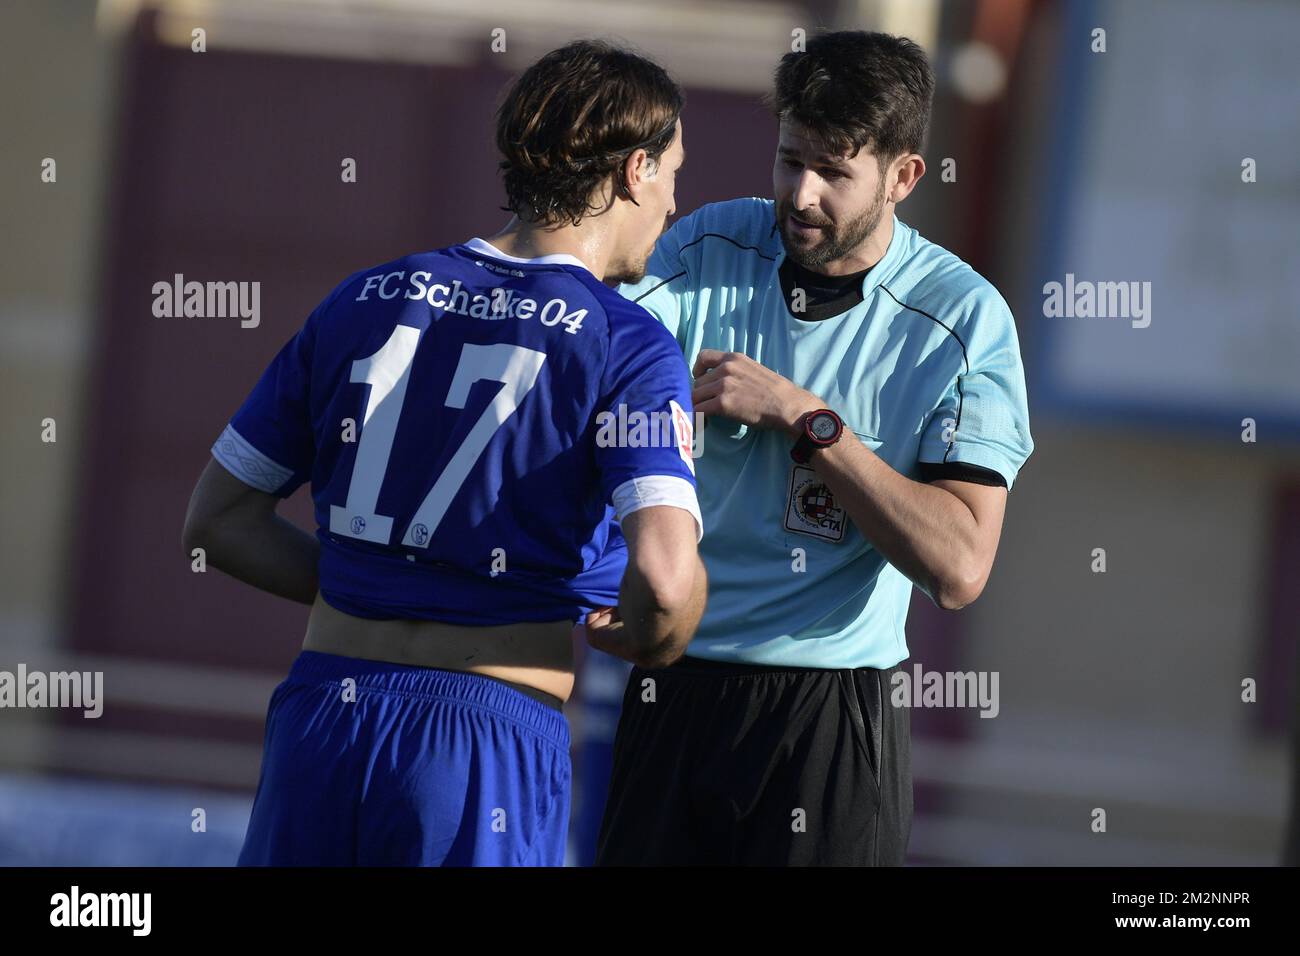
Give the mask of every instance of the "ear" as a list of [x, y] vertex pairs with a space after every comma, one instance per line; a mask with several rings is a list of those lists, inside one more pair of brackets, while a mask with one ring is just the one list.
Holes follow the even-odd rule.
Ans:
[[896, 178], [889, 194], [889, 200], [897, 204], [907, 198], [925, 173], [926, 167], [924, 160], [919, 154], [911, 153], [896, 159], [892, 165], [894, 170], [893, 174]]
[[625, 182], [636, 184], [649, 180], [654, 180], [658, 174], [659, 169], [664, 157], [660, 155], [658, 159], [651, 158], [648, 152], [643, 148], [636, 148], [627, 158], [624, 163]]
[[640, 185], [654, 176], [655, 166], [645, 149], [639, 148], [631, 153], [616, 172], [616, 179], [614, 185], [616, 198], [630, 199], [637, 206], [635, 197]]

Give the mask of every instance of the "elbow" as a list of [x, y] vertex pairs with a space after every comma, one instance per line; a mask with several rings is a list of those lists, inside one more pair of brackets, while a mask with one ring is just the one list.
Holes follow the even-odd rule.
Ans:
[[642, 580], [645, 584], [648, 603], [654, 615], [661, 618], [676, 619], [682, 616], [690, 606], [694, 584], [694, 570], [688, 562], [681, 562], [675, 565], [663, 566], [653, 570], [641, 569]]
[[941, 590], [937, 592], [934, 599], [937, 606], [946, 611], [954, 611], [961, 610], [973, 601], [973, 598], [968, 599], [961, 595], [948, 591]]
[[657, 623], [648, 630], [656, 636], [640, 645], [634, 661], [640, 666], [649, 669], [664, 668], [676, 662], [684, 653], [702, 612], [702, 597], [704, 568], [698, 557], [693, 555], [688, 559], [662, 563], [654, 568], [638, 568], [644, 586], [650, 618]]
[[988, 569], [980, 568], [972, 568], [964, 571], [959, 570], [948, 578], [937, 582], [932, 588], [931, 593], [935, 602], [941, 609], [951, 611], [959, 610], [971, 604], [981, 596], [988, 578]]

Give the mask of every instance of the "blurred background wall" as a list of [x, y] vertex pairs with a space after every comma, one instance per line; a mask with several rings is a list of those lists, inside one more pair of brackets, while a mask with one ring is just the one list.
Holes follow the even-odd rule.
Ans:
[[[503, 224], [491, 115], [507, 79], [542, 53], [577, 36], [614, 36], [659, 59], [688, 90], [684, 126], [692, 160], [677, 189], [679, 215], [717, 199], [768, 194], [776, 125], [758, 101], [796, 29], [875, 28], [912, 36], [931, 53], [940, 81], [924, 179], [899, 216], [971, 263], [1000, 289], [1017, 315], [1036, 449], [1011, 496], [997, 566], [982, 599], [959, 613], [940, 612], [918, 591], [907, 628], [913, 661], [928, 670], [998, 672], [999, 716], [954, 709], [913, 713], [916, 808], [910, 855], [916, 864], [1277, 864], [1283, 857], [1292, 800], [1300, 563], [1300, 301], [1294, 224], [1300, 214], [1298, 67], [1288, 47], [1300, 28], [1300, 7], [1283, 1], [1118, 3], [1032, 0], [662, 3], [253, 0], [6, 3], [0, 10], [0, 184], [6, 227], [0, 264], [0, 668], [102, 670], [105, 713], [0, 709], [0, 864], [233, 863], [257, 779], [266, 702], [300, 645], [307, 611], [192, 567], [179, 542], [186, 501], [213, 439], [271, 357], [340, 278], [368, 264], [494, 232]], [[578, 741], [572, 863], [588, 860], [623, 674], [617, 664], [591, 654], [568, 712]], [[180, 273], [189, 281], [260, 281], [262, 322], [154, 317], [152, 285]], [[1046, 315], [1044, 283], [1078, 280], [1151, 283], [1151, 324]], [[299, 491], [287, 513], [306, 524], [310, 501]], [[1107, 832], [1092, 832], [1093, 808], [1107, 810]], [[356, 159], [357, 182], [341, 181], [343, 159]], [[192, 831], [193, 808], [206, 810], [207, 832]], [[44, 159], [55, 159], [56, 180], [42, 181]]]

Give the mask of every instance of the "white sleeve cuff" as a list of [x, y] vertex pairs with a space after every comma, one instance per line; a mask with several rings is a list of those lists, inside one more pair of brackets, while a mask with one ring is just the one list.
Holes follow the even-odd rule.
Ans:
[[631, 478], [615, 488], [612, 494], [612, 503], [620, 522], [633, 512], [645, 507], [666, 505], [680, 508], [689, 512], [695, 520], [697, 527], [697, 542], [703, 539], [702, 520], [694, 485], [682, 477], [663, 475], [652, 475]]
[[251, 487], [272, 494], [286, 483], [293, 474], [292, 470], [279, 464], [261, 452], [240, 435], [232, 426], [227, 425], [211, 449], [212, 456], [233, 475]]

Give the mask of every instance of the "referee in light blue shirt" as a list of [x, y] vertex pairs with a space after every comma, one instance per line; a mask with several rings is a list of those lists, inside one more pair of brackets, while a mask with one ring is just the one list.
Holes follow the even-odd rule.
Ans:
[[909, 40], [874, 33], [824, 33], [780, 61], [772, 103], [780, 126], [773, 176], [775, 200], [741, 199], [704, 206], [661, 236], [643, 281], [620, 288], [673, 332], [693, 369], [695, 410], [708, 417], [696, 473], [705, 528], [701, 551], [710, 577], [708, 609], [685, 657], [667, 669], [634, 668], [626, 690], [597, 857], [600, 864], [902, 864], [913, 817], [908, 711], [890, 704], [891, 677], [908, 655], [903, 624], [914, 584], [945, 609], [960, 609], [981, 594], [994, 560], [1008, 493], [1032, 449], [1022, 366], [1013, 318], [1000, 294], [969, 266], [897, 219], [894, 210], [920, 181], [934, 79], [923, 51]]

